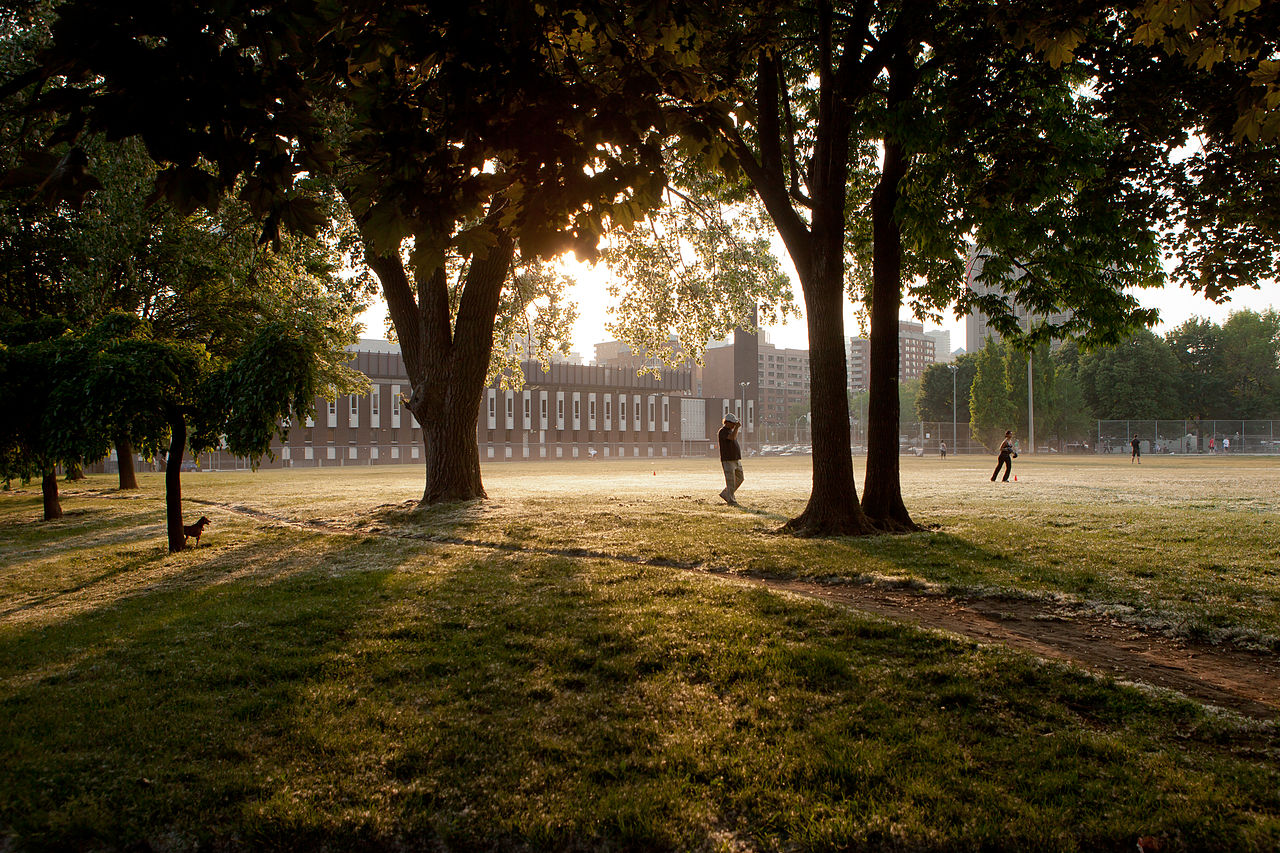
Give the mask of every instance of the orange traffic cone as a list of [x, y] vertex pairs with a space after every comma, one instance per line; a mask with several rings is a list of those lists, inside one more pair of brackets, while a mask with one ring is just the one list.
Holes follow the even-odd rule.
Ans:
[[1014, 475], [1014, 481], [1017, 482], [1017, 475]]

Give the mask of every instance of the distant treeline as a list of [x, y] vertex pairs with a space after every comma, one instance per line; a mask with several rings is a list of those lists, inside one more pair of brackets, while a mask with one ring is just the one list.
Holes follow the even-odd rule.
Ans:
[[[1085, 439], [1098, 419], [1268, 419], [1280, 417], [1280, 312], [1241, 310], [1220, 325], [1203, 318], [1191, 318], [1162, 337], [1143, 329], [1117, 346], [1082, 353], [1073, 342], [1042, 346], [1032, 356], [1032, 390], [1037, 438], [1073, 441]], [[955, 363], [956, 410], [960, 420], [970, 420], [974, 435], [988, 444], [1010, 427], [1025, 435], [1028, 425], [1028, 354], [990, 338], [982, 350], [960, 356]], [[915, 408], [916, 417], [927, 422], [952, 420], [952, 372], [947, 364], [934, 364], [923, 374]]]

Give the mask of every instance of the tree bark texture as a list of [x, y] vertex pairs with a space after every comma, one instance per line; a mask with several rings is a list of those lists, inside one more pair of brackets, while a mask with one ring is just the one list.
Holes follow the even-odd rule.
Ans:
[[42, 478], [43, 516], [45, 521], [60, 519], [64, 515], [60, 504], [56, 471], [51, 469]]
[[134, 462], [134, 453], [130, 439], [123, 437], [118, 437], [115, 441], [118, 461], [119, 489], [124, 490], [139, 489]]
[[86, 475], [84, 474], [83, 467], [80, 463], [73, 463], [66, 466], [66, 480], [69, 482], [80, 481], [86, 479]]
[[422, 502], [428, 504], [486, 498], [481, 475], [476, 428], [491, 356], [494, 326], [501, 294], [514, 254], [514, 242], [507, 232], [498, 232], [497, 244], [483, 257], [473, 257], [466, 273], [456, 319], [451, 322], [449, 292], [444, 270], [418, 271], [416, 296], [404, 266], [399, 256], [367, 254], [367, 260], [382, 284], [413, 392], [407, 404], [423, 427], [426, 480]]
[[900, 481], [899, 433], [900, 407], [898, 388], [899, 362], [899, 313], [901, 305], [901, 276], [902, 256], [901, 233], [895, 214], [899, 182], [905, 174], [907, 165], [902, 146], [891, 139], [886, 144], [881, 179], [872, 196], [873, 254], [868, 423], [868, 449], [862, 506], [867, 516], [881, 528], [893, 531], [918, 530], [903, 502]]
[[803, 535], [865, 535], [874, 532], [858, 500], [850, 444], [850, 431], [843, 319], [844, 292], [842, 255], [838, 250], [833, 254], [822, 251], [822, 245], [812, 240], [808, 280], [802, 279], [810, 347], [811, 417], [813, 460], [813, 484], [810, 498], [803, 513], [788, 522], [784, 529]]
[[[865, 69], [869, 79], [860, 81], [856, 59], [861, 49], [847, 50], [837, 69], [835, 65], [831, 3], [819, 3], [819, 58], [820, 96], [818, 126], [805, 180], [809, 197], [797, 198], [786, 173], [781, 117], [784, 80], [776, 60], [765, 54], [757, 67], [755, 96], [759, 126], [759, 155], [735, 132], [727, 132], [735, 157], [754, 186], [784, 242], [801, 281], [809, 331], [813, 461], [813, 488], [806, 509], [783, 528], [800, 535], [864, 535], [875, 532], [859, 504], [852, 463], [843, 318], [845, 210], [850, 121], [847, 96], [852, 88], [871, 83], [874, 62]], [[797, 202], [810, 209], [807, 223], [792, 204]], [[866, 19], [862, 15], [852, 31], [865, 34]]]
[[171, 412], [169, 418], [172, 436], [165, 468], [165, 490], [167, 533], [169, 552], [175, 553], [185, 549], [185, 538], [183, 531], [181, 481], [181, 467], [186, 441], [186, 429], [185, 420], [180, 413]]

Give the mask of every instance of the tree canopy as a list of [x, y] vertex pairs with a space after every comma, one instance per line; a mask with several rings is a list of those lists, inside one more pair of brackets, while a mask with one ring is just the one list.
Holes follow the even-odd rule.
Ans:
[[[137, 135], [157, 164], [156, 188], [184, 211], [234, 192], [274, 241], [284, 228], [313, 231], [325, 218], [306, 180], [322, 174], [340, 192], [360, 232], [366, 260], [381, 282], [413, 385], [409, 404], [425, 427], [428, 502], [484, 495], [472, 427], [514, 256], [533, 262], [569, 249], [589, 258], [608, 224], [627, 229], [663, 200], [665, 145], [721, 175], [732, 193], [749, 184], [774, 224], [798, 272], [809, 324], [814, 427], [814, 492], [793, 529], [811, 533], [913, 528], [897, 479], [897, 321], [904, 296], [924, 312], [981, 305], [1002, 333], [1018, 335], [1007, 293], [1040, 315], [1071, 310], [1063, 327], [1025, 330], [1032, 343], [1065, 332], [1104, 344], [1156, 319], [1128, 291], [1161, 279], [1160, 251], [1182, 247], [1178, 276], [1212, 296], [1274, 268], [1275, 161], [1271, 130], [1275, 12], [1258, 3], [1010, 4], [990, 0], [913, 4], [882, 0], [790, 0], [782, 3], [357, 5], [234, 1], [114, 5], [69, 0], [41, 65], [4, 88], [64, 117], [62, 136], [76, 144], [87, 127], [116, 139]], [[858, 501], [849, 451], [842, 310], [848, 285], [870, 306], [872, 339], [870, 431], [866, 492]], [[45, 187], [61, 198], [83, 197], [87, 151], [77, 145], [26, 165], [46, 171]], [[963, 291], [961, 273], [971, 239], [984, 249], [990, 294]], [[1169, 4], [1191, 10], [1164, 19]]]

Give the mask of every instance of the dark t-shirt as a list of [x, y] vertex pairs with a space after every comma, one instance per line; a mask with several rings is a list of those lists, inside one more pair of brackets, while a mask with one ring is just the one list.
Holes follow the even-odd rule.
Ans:
[[741, 452], [737, 441], [733, 436], [733, 430], [728, 424], [721, 427], [718, 433], [718, 441], [720, 452], [720, 457], [722, 461], [733, 461], [741, 459]]

